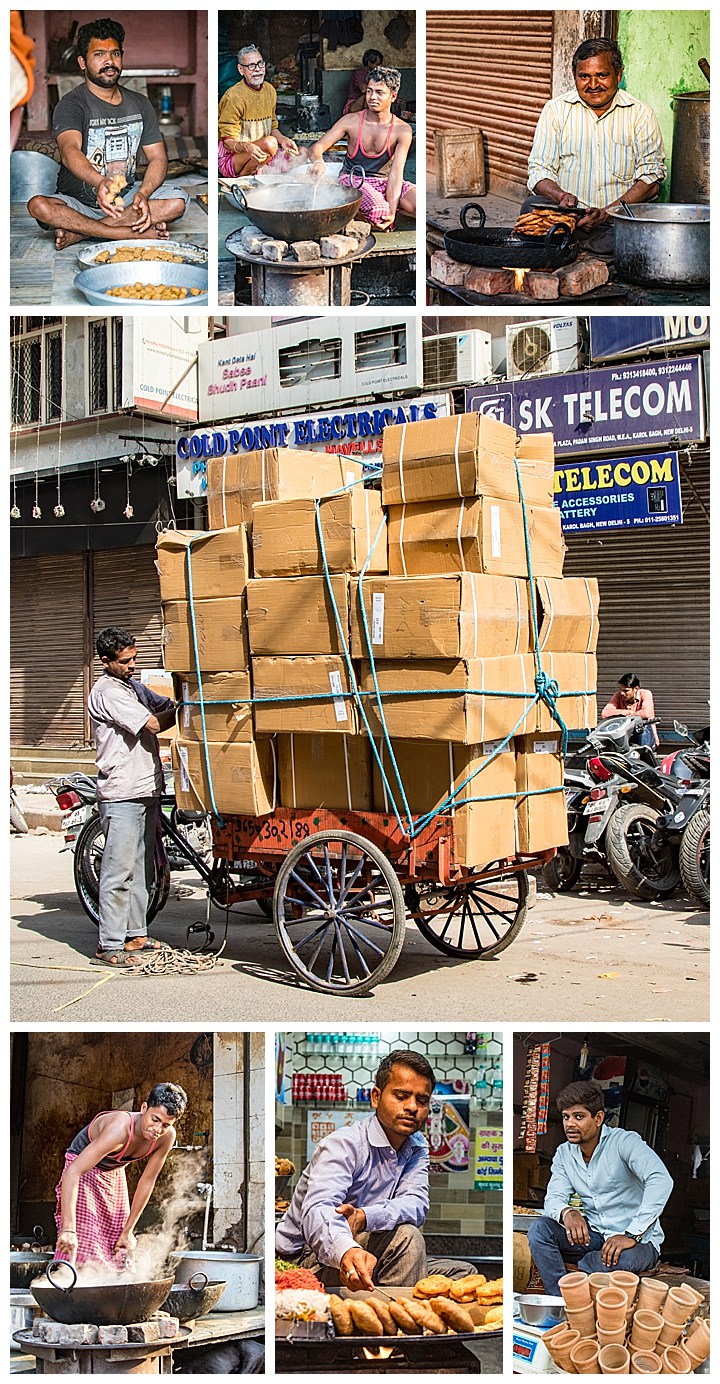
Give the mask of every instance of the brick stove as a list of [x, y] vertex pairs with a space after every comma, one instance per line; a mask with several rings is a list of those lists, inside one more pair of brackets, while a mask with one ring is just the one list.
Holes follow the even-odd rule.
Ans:
[[490, 268], [468, 265], [454, 259], [444, 250], [436, 250], [431, 257], [431, 282], [437, 286], [457, 289], [484, 297], [508, 299], [524, 303], [533, 302], [567, 302], [598, 291], [610, 282], [610, 272], [606, 261], [585, 251], [580, 251], [572, 263], [553, 270], [540, 271], [528, 269]]
[[235, 287], [235, 301], [242, 301], [243, 278], [246, 273], [245, 265], [250, 267], [252, 306], [279, 307], [309, 306], [317, 308], [351, 305], [351, 266], [366, 256], [375, 246], [375, 237], [368, 233], [362, 241], [343, 235], [326, 237], [320, 242], [303, 242], [293, 248], [299, 252], [302, 246], [302, 258], [269, 257], [267, 249], [265, 254], [252, 253], [242, 229], [227, 236], [226, 247], [236, 258]]

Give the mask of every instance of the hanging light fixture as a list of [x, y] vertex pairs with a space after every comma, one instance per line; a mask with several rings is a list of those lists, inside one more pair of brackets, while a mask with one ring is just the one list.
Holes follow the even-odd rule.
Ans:
[[21, 512], [17, 504], [17, 495], [16, 490], [17, 484], [16, 479], [13, 475], [12, 482], [13, 501], [10, 512], [10, 515], [12, 519], [16, 520], [21, 518]]
[[97, 514], [105, 510], [105, 503], [100, 494], [99, 471], [99, 465], [96, 461], [95, 470], [95, 492], [94, 497], [90, 504], [91, 510]]
[[130, 482], [132, 461], [129, 455], [126, 460], [126, 505], [123, 511], [124, 517], [128, 520], [132, 519], [134, 515], [134, 511], [130, 497]]
[[42, 511], [39, 502], [39, 476], [36, 469], [35, 480], [35, 501], [32, 510], [32, 515], [33, 519], [38, 520], [42, 517]]

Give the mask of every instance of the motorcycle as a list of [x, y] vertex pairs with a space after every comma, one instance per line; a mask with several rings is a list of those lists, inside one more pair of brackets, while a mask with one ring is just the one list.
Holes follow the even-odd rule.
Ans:
[[18, 801], [17, 795], [14, 789], [14, 781], [13, 772], [11, 768], [10, 773], [10, 828], [19, 834], [27, 834], [29, 829], [28, 825]]
[[688, 894], [704, 907], [709, 907], [710, 901], [710, 813], [709, 808], [710, 790], [708, 782], [703, 790], [682, 832], [679, 849], [679, 866], [683, 884]]
[[637, 757], [604, 752], [598, 757], [601, 771], [625, 780], [624, 800], [613, 815], [606, 836], [608, 863], [619, 882], [637, 898], [658, 900], [669, 897], [676, 891], [681, 879], [679, 860], [679, 834], [667, 827], [677, 813], [679, 823], [684, 827], [700, 791], [696, 779], [689, 782]]
[[644, 762], [656, 763], [652, 750], [636, 743], [645, 723], [641, 718], [618, 716], [601, 722], [578, 749], [566, 759], [565, 776], [565, 791], [568, 822], [568, 846], [559, 848], [552, 860], [543, 867], [543, 878], [555, 892], [568, 892], [577, 884], [585, 861], [596, 861], [607, 866], [606, 833], [611, 820], [628, 787], [625, 779], [604, 769], [599, 756], [610, 749], [621, 755], [632, 755]]
[[674, 720], [674, 730], [689, 741], [694, 748], [675, 751], [664, 759], [661, 767], [663, 772], [677, 778], [687, 789], [678, 804], [660, 817], [657, 825], [656, 836], [658, 840], [672, 842], [678, 853], [678, 864], [682, 881], [687, 893], [704, 907], [708, 907], [710, 900], [710, 784], [710, 728], [706, 727], [691, 733], [683, 723]]

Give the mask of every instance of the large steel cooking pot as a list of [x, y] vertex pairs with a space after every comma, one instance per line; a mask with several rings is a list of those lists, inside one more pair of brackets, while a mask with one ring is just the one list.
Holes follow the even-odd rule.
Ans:
[[[41, 1308], [54, 1320], [67, 1324], [93, 1323], [97, 1325], [128, 1324], [145, 1321], [163, 1304], [173, 1285], [173, 1277], [150, 1282], [130, 1283], [123, 1282], [93, 1286], [77, 1286], [77, 1274], [73, 1266], [66, 1261], [56, 1260], [47, 1266], [46, 1275], [49, 1283], [32, 1282], [30, 1290]], [[72, 1274], [71, 1284], [55, 1282], [61, 1269], [64, 1280], [66, 1270]]]
[[672, 203], [710, 204], [710, 96], [708, 90], [678, 94], [673, 97], [674, 118], [670, 195]]
[[696, 204], [655, 204], [633, 204], [632, 217], [622, 210], [610, 213], [615, 226], [615, 247], [614, 258], [618, 277], [642, 284], [690, 285], [709, 283], [710, 227], [710, 210], [708, 206]]
[[354, 168], [350, 176], [353, 186], [349, 188], [323, 182], [288, 183], [265, 188], [256, 188], [245, 192], [234, 183], [228, 190], [234, 202], [260, 230], [272, 237], [289, 243], [305, 240], [318, 240], [322, 237], [341, 233], [353, 219], [360, 206], [363, 170]]

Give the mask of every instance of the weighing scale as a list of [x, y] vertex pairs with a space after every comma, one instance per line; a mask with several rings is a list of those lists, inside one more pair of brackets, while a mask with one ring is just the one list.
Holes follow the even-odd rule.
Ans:
[[513, 1373], [527, 1374], [565, 1374], [555, 1363], [543, 1342], [544, 1335], [551, 1327], [539, 1327], [526, 1324], [517, 1316], [513, 1317], [513, 1344], [512, 1361]]

